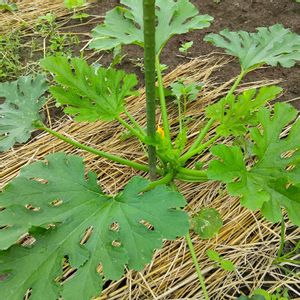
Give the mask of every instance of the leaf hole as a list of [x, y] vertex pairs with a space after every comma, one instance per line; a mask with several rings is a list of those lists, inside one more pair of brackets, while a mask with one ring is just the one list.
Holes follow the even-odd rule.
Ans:
[[139, 223], [146, 227], [148, 230], [153, 231], [155, 230], [153, 225], [150, 223], [144, 220], [141, 220]]
[[233, 182], [237, 183], [235, 182], [240, 182], [241, 180], [241, 178], [239, 177], [237, 177], [233, 179]]
[[97, 271], [98, 274], [102, 274], [103, 272], [103, 268], [102, 264], [99, 264], [96, 271]]
[[60, 279], [60, 281], [59, 282], [63, 284], [67, 281], [71, 279], [75, 274], [77, 271], [77, 269], [75, 268], [73, 268], [69, 266], [65, 271]]
[[24, 300], [29, 300], [32, 294], [32, 288], [31, 288], [27, 290], [24, 296]]
[[285, 186], [286, 189], [288, 189], [294, 184], [290, 183], [287, 183]]
[[41, 184], [48, 184], [48, 181], [44, 179], [40, 178], [32, 177], [34, 178], [30, 178], [30, 180], [35, 181]]
[[293, 154], [299, 149], [297, 148], [295, 149], [289, 150], [281, 153], [280, 157], [283, 158], [289, 158], [289, 157], [293, 156]]
[[88, 228], [87, 228], [84, 234], [82, 240], [81, 238], [80, 244], [82, 245], [86, 244], [89, 239], [91, 236], [93, 231], [93, 227], [91, 226]]
[[0, 230], [3, 230], [8, 229], [12, 227], [11, 225], [0, 225]]
[[69, 261], [69, 257], [67, 256], [65, 256], [63, 260], [62, 267], [62, 275], [58, 276], [55, 280], [55, 281], [60, 283], [62, 284], [64, 283], [72, 277], [77, 271], [77, 269], [71, 267]]
[[110, 226], [110, 230], [115, 232], [119, 232], [120, 228], [120, 227], [119, 223], [115, 222], [113, 222]]
[[290, 172], [297, 166], [293, 165], [288, 165], [285, 169], [286, 171]]
[[57, 207], [60, 206], [63, 202], [63, 201], [59, 199], [57, 199], [55, 200], [50, 203], [52, 207], [53, 206]]
[[111, 241], [113, 242], [111, 243], [113, 247], [117, 247], [117, 248], [121, 247], [122, 244], [120, 244], [122, 243], [116, 240], [113, 240], [115, 241]]
[[32, 211], [36, 212], [40, 210], [40, 207], [35, 207], [30, 204], [26, 204], [28, 205], [25, 205], [25, 208]]
[[19, 238], [18, 242], [22, 247], [29, 248], [33, 246], [35, 244], [36, 240], [33, 236], [27, 233], [20, 237], [20, 240]]

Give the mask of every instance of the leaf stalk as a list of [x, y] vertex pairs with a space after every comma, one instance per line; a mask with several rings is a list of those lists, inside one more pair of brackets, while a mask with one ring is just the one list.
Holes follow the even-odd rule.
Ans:
[[91, 153], [110, 160], [119, 163], [133, 168], [140, 171], [149, 172], [149, 166], [145, 165], [125, 159], [121, 157], [108, 153], [80, 143], [72, 139], [68, 138], [61, 134], [43, 125], [38, 124], [34, 124], [37, 129], [43, 130], [54, 136], [59, 139], [73, 146]]
[[159, 57], [160, 56], [156, 55], [155, 62], [157, 75], [159, 94], [160, 102], [160, 106], [163, 124], [163, 126], [165, 138], [171, 146], [170, 128], [169, 124], [165, 98], [163, 82], [160, 64]]
[[187, 233], [186, 237], [185, 237], [187, 242], [194, 266], [195, 266], [198, 277], [203, 293], [205, 300], [210, 300], [208, 294], [206, 287], [204, 278], [202, 274], [200, 266], [198, 262], [194, 247], [189, 233]]

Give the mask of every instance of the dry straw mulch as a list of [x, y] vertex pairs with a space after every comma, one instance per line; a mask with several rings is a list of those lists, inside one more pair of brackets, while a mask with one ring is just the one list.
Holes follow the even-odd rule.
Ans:
[[[63, 6], [64, 0], [18, 0], [16, 1], [10, 1], [17, 3], [18, 10], [13, 12], [0, 11], [0, 34], [2, 34], [10, 31], [13, 29], [28, 28], [33, 27], [38, 17], [43, 16], [50, 12], [55, 13], [56, 17], [63, 17], [73, 12], [71, 12]], [[88, 2], [82, 9], [86, 7], [90, 4]]]
[[[203, 241], [193, 234], [193, 240], [207, 285], [209, 294], [212, 300], [227, 299], [235, 299], [237, 295], [251, 291], [262, 286], [270, 291], [274, 291], [278, 288], [287, 288], [295, 295], [295, 299], [300, 296], [300, 281], [299, 276], [285, 273], [272, 263], [279, 245], [280, 235], [280, 226], [272, 224], [264, 220], [258, 212], [254, 213], [241, 207], [238, 199], [227, 195], [223, 186], [218, 183], [212, 182], [203, 184], [178, 182], [178, 187], [188, 201], [187, 212], [192, 215], [199, 211], [203, 207], [215, 207], [222, 215], [225, 224], [217, 237], [208, 241]], [[117, 282], [110, 283], [97, 300], [112, 299], [204, 299], [201, 290], [191, 258], [184, 239], [178, 239], [174, 241], [166, 241], [163, 249], [156, 251], [152, 262], [141, 272], [128, 271], [122, 279]], [[118, 190], [134, 175], [144, 175], [129, 168], [115, 164], [103, 159], [76, 149], [45, 133], [40, 133], [30, 143], [0, 155], [0, 168], [1, 187], [17, 175], [21, 167], [42, 158], [49, 153], [60, 151], [82, 155], [85, 159], [88, 168], [97, 172], [102, 186], [107, 192], [114, 193]], [[188, 113], [191, 117], [189, 142], [192, 143], [204, 121], [204, 109], [210, 103], [217, 100], [225, 93], [232, 81], [222, 83], [216, 82], [215, 74], [225, 68], [228, 63], [228, 58], [212, 55], [196, 59], [185, 65], [180, 66], [165, 77], [165, 85], [183, 76], [187, 80], [204, 82], [205, 86], [198, 99], [189, 108]], [[138, 142], [132, 138], [125, 141], [120, 140], [122, 129], [117, 123], [108, 123], [78, 124], [66, 117], [52, 127], [67, 136], [100, 149], [142, 162], [146, 161], [144, 150]], [[237, 271], [228, 273], [217, 268], [207, 258], [204, 251], [209, 248], [214, 249], [235, 263]], [[128, 110], [138, 119], [141, 124], [145, 124], [145, 99], [143, 90], [141, 90], [141, 96], [128, 99]], [[287, 242], [294, 243], [300, 238], [300, 230], [288, 224]], [[178, 125], [176, 119], [176, 111], [170, 103], [170, 114], [173, 134], [175, 135]], [[264, 81], [244, 84], [241, 89], [248, 87], [255, 87], [278, 82]], [[209, 157], [208, 153], [201, 158], [205, 163]], [[293, 267], [285, 264], [286, 269]], [[230, 143], [229, 140], [219, 142]]]

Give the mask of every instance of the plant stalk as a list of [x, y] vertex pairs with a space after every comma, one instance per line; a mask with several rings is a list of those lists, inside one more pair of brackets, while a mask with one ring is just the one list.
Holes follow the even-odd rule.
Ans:
[[135, 129], [131, 126], [124, 120], [119, 116], [115, 118], [117, 119], [116, 120], [132, 133], [133, 135], [137, 137], [140, 141], [145, 142], [145, 137], [140, 131]]
[[191, 254], [193, 263], [196, 269], [196, 270], [198, 277], [203, 293], [205, 300], [209, 300], [208, 292], [207, 291], [204, 278], [202, 274], [200, 266], [198, 262], [193, 244], [189, 233], [187, 233], [186, 238], [187, 243]]
[[[151, 140], [155, 140], [156, 132], [156, 110], [155, 87], [155, 83], [156, 79], [155, 74], [155, 25], [155, 0], [144, 0], [143, 3], [144, 36], [144, 58], [145, 74], [146, 96], [146, 106], [147, 128], [147, 135]], [[152, 145], [148, 145], [148, 156], [150, 179], [155, 181], [156, 177], [156, 148]]]
[[173, 179], [174, 174], [173, 174], [172, 170], [171, 172], [167, 173], [165, 176], [158, 180], [151, 182], [145, 190], [143, 190], [143, 192], [151, 190], [160, 185], [166, 185], [170, 183]]
[[235, 81], [233, 85], [229, 91], [226, 96], [226, 99], [228, 99], [235, 91], [237, 87], [245, 75], [246, 73], [245, 71], [241, 71], [241, 72]]
[[162, 116], [163, 126], [165, 138], [171, 146], [171, 144], [170, 129], [169, 124], [165, 98], [163, 82], [160, 65], [159, 57], [157, 54], [155, 60], [156, 68], [158, 83], [159, 94], [160, 102], [160, 107]]
[[283, 215], [282, 217], [281, 223], [281, 227], [280, 244], [279, 249], [277, 255], [278, 259], [279, 258], [282, 256], [285, 243], [285, 221]]
[[195, 155], [201, 153], [203, 151], [216, 141], [220, 136], [217, 133], [216, 135], [205, 143], [200, 145], [199, 147], [194, 149], [195, 150], [189, 151], [185, 154], [179, 159], [180, 163], [184, 163], [189, 159]]
[[[227, 94], [225, 98], [227, 100], [235, 91], [237, 87], [246, 73], [245, 71], [241, 71], [241, 73], [239, 75], [236, 79], [233, 85]], [[224, 110], [224, 105], [222, 108], [221, 116], [222, 116], [221, 118], [223, 122]]]
[[43, 125], [36, 124], [36, 128], [47, 132], [61, 140], [73, 146], [91, 153], [102, 157], [121, 164], [128, 166], [140, 171], [149, 172], [149, 167], [145, 165], [134, 162], [120, 157], [115, 155], [110, 154], [106, 152], [98, 150], [92, 147], [85, 145], [66, 137], [63, 135]]
[[144, 134], [144, 130], [143, 129], [140, 125], [130, 113], [126, 110], [125, 109], [125, 113], [126, 115], [137, 130], [142, 134]]
[[200, 145], [202, 141], [205, 137], [208, 131], [209, 131], [213, 124], [215, 120], [214, 119], [210, 119], [208, 122], [200, 132], [198, 136], [192, 145], [187, 153], [191, 152], [198, 148]]

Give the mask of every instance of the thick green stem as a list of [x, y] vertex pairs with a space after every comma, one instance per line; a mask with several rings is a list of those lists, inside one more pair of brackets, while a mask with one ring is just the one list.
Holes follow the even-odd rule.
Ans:
[[158, 83], [159, 94], [160, 102], [160, 107], [162, 116], [163, 126], [165, 138], [171, 146], [170, 128], [168, 118], [166, 103], [164, 91], [164, 89], [162, 77], [160, 65], [159, 56], [157, 55], [155, 59], [156, 68]]
[[[144, 0], [143, 3], [144, 36], [144, 59], [145, 73], [146, 95], [146, 101], [147, 105], [146, 109], [147, 113], [147, 134], [150, 139], [154, 140], [156, 135], [156, 115], [155, 82], [155, 30], [155, 0]], [[150, 174], [150, 179], [155, 181], [156, 175], [156, 151], [155, 146], [149, 145], [148, 148], [148, 154]]]
[[151, 182], [145, 190], [143, 190], [143, 192], [151, 190], [156, 187], [160, 185], [165, 185], [169, 183], [173, 180], [173, 174], [174, 176], [173, 172], [170, 172], [165, 175], [165, 176], [158, 180]]
[[208, 174], [204, 171], [190, 169], [181, 167], [182, 168], [178, 168], [178, 173], [184, 175], [200, 179], [204, 180], [202, 181], [206, 181], [208, 180], [207, 175]]
[[202, 141], [205, 137], [208, 132], [212, 126], [215, 120], [214, 119], [210, 119], [205, 126], [200, 132], [198, 136], [192, 145], [187, 153], [187, 154], [192, 151], [193, 151], [199, 147]]
[[106, 152], [102, 151], [96, 149], [80, 143], [64, 136], [53, 130], [43, 125], [39, 124], [35, 124], [36, 128], [42, 130], [43, 130], [58, 138], [67, 143], [73, 146], [91, 153], [105, 158], [118, 163], [131, 167], [137, 170], [140, 170], [145, 172], [149, 172], [149, 170], [148, 166], [131, 161], [120, 157], [115, 155], [110, 154]]
[[194, 155], [199, 154], [207, 148], [216, 141], [219, 137], [219, 136], [217, 133], [216, 135], [205, 143], [203, 144], [191, 151], [189, 151], [185, 154], [179, 159], [180, 163], [184, 164], [187, 160], [194, 156]]
[[198, 277], [203, 293], [205, 300], [209, 300], [208, 292], [207, 291], [204, 278], [202, 274], [200, 266], [198, 262], [194, 247], [189, 233], [186, 236], [186, 240], [191, 254], [193, 263], [196, 269], [196, 270]]
[[140, 140], [140, 141], [145, 142], [145, 136], [139, 131], [135, 129], [131, 126], [124, 120], [119, 116], [117, 117], [116, 118], [117, 122], [118, 121], [135, 136]]

